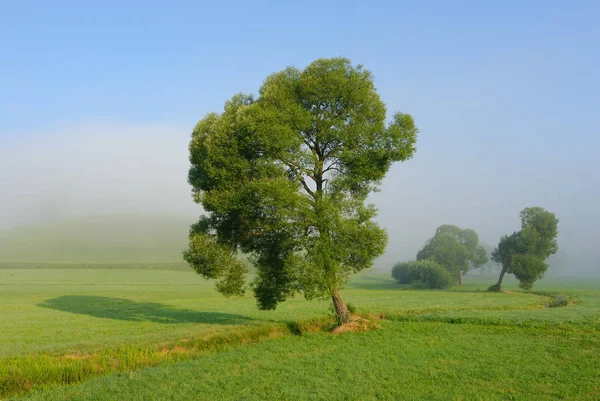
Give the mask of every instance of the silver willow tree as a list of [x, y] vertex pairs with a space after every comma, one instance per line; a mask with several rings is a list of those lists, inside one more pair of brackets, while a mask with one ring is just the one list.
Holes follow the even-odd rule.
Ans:
[[294, 293], [302, 293], [306, 298], [331, 297], [340, 322], [347, 322], [350, 316], [339, 290], [352, 274], [371, 266], [375, 258], [384, 252], [388, 236], [372, 219], [376, 214], [375, 206], [366, 203], [367, 195], [378, 189], [392, 162], [409, 160], [413, 155], [418, 131], [410, 114], [396, 113], [386, 124], [386, 108], [376, 91], [369, 71], [345, 58], [318, 59], [303, 70], [289, 68], [271, 75], [263, 82], [258, 98], [240, 93], [227, 102], [222, 114], [208, 114], [195, 127], [190, 145], [189, 183], [193, 186], [194, 199], [203, 206], [206, 213], [190, 230], [189, 246], [183, 257], [202, 277], [216, 279], [216, 288], [226, 296], [244, 294], [248, 266], [235, 256], [239, 252], [247, 254], [256, 272], [251, 285], [260, 309], [272, 309]]

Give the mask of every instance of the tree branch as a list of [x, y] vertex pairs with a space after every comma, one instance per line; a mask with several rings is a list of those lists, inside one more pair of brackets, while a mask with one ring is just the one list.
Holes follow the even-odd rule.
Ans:
[[296, 170], [300, 170], [301, 171], [307, 176], [315, 180], [315, 177], [310, 174], [310, 172], [303, 167], [295, 163], [288, 160], [286, 160], [282, 157], [279, 157], [282, 163], [286, 164], [289, 168], [293, 169], [297, 176], [298, 175], [296, 171]]
[[332, 164], [323, 171], [323, 173], [330, 172], [328, 171], [334, 170], [338, 171], [340, 174], [344, 174], [345, 173], [334, 165]]
[[308, 186], [306, 183], [306, 182], [301, 176], [297, 175], [298, 180], [302, 183], [303, 186], [307, 193], [313, 197], [313, 199], [315, 195], [314, 193]]

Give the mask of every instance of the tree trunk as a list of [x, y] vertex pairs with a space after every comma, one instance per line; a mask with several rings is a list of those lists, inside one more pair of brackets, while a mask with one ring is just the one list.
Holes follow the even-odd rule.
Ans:
[[458, 273], [458, 281], [460, 287], [462, 284], [462, 278], [460, 270]]
[[497, 283], [494, 285], [488, 288], [488, 291], [495, 292], [500, 292], [501, 290], [501, 286], [503, 278], [508, 268], [508, 266], [503, 266]]
[[350, 321], [350, 313], [340, 294], [339, 289], [335, 288], [332, 293], [332, 299], [338, 318], [339, 322], [342, 324], [346, 323]]

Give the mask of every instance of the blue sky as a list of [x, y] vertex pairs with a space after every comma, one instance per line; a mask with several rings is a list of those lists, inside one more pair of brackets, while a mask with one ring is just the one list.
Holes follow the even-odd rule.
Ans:
[[[467, 102], [472, 119], [489, 118], [494, 107], [511, 107], [505, 111], [524, 119], [542, 116], [550, 126], [549, 115], [562, 114], [566, 118], [592, 114], [598, 104], [600, 54], [598, 50], [600, 5], [597, 1], [565, 1], [489, 2], [352, 2], [256, 2], [140, 2], [23, 1], [3, 3], [0, 19], [0, 86], [2, 90], [0, 124], [2, 136], [75, 120], [104, 119], [132, 122], [168, 122], [192, 124], [206, 112], [220, 108], [224, 100], [238, 91], [255, 91], [266, 75], [289, 65], [304, 66], [315, 58], [343, 55], [372, 69], [383, 97], [392, 109], [400, 108], [415, 113], [431, 113], [438, 107], [453, 112], [457, 102]], [[475, 114], [484, 108], [486, 116]]]
[[[421, 131], [416, 159], [392, 169], [381, 193], [374, 196], [394, 238], [411, 252], [439, 224], [452, 222], [477, 228], [489, 242], [516, 225], [519, 210], [533, 203], [552, 208], [562, 217], [564, 243], [578, 243], [577, 232], [591, 233], [600, 220], [596, 204], [600, 201], [598, 157], [600, 119], [600, 1], [409, 2], [263, 2], [162, 2], [0, 1], [0, 155], [13, 164], [0, 178], [12, 183], [12, 205], [22, 202], [22, 187], [47, 165], [55, 164], [64, 142], [86, 143], [88, 136], [127, 137], [132, 148], [144, 139], [146, 129], [156, 139], [144, 155], [146, 164], [158, 158], [168, 142], [180, 150], [185, 164], [186, 140], [195, 122], [208, 112], [221, 110], [224, 101], [236, 92], [256, 92], [266, 75], [290, 65], [302, 67], [318, 57], [346, 56], [372, 70], [380, 94], [390, 110], [412, 113]], [[37, 147], [41, 157], [27, 163], [33, 171], [23, 179], [16, 173], [25, 153]], [[181, 205], [190, 203], [183, 165], [169, 180], [181, 178]], [[115, 168], [127, 169], [128, 159], [126, 151]], [[407, 226], [420, 227], [416, 236], [401, 228]], [[112, 138], [106, 145], [106, 152], [117, 152]], [[61, 182], [60, 172], [45, 171]], [[81, 145], [91, 153], [100, 149]], [[107, 167], [98, 168], [99, 178]], [[165, 207], [164, 201], [152, 207]]]

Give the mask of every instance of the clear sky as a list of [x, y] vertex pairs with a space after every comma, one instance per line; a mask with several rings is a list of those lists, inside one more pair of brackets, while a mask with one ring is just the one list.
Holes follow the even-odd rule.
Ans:
[[380, 220], [390, 231], [389, 261], [411, 256], [440, 223], [451, 223], [476, 229], [487, 243], [496, 243], [500, 234], [518, 229], [518, 213], [524, 206], [539, 205], [556, 212], [561, 221], [561, 241], [571, 253], [591, 255], [600, 239], [597, 232], [600, 221], [600, 174], [598, 150], [600, 143], [600, 1], [409, 2], [345, 1], [264, 2], [132, 1], [0, 1], [0, 178], [4, 194], [0, 198], [0, 229], [39, 217], [44, 211], [92, 213], [122, 207], [197, 211], [185, 182], [188, 138], [194, 124], [208, 112], [221, 110], [224, 101], [237, 92], [256, 92], [266, 75], [290, 65], [302, 67], [318, 57], [344, 56], [372, 70], [379, 91], [389, 110], [412, 113], [421, 131], [416, 158], [392, 169], [382, 192], [372, 197], [381, 210]]

